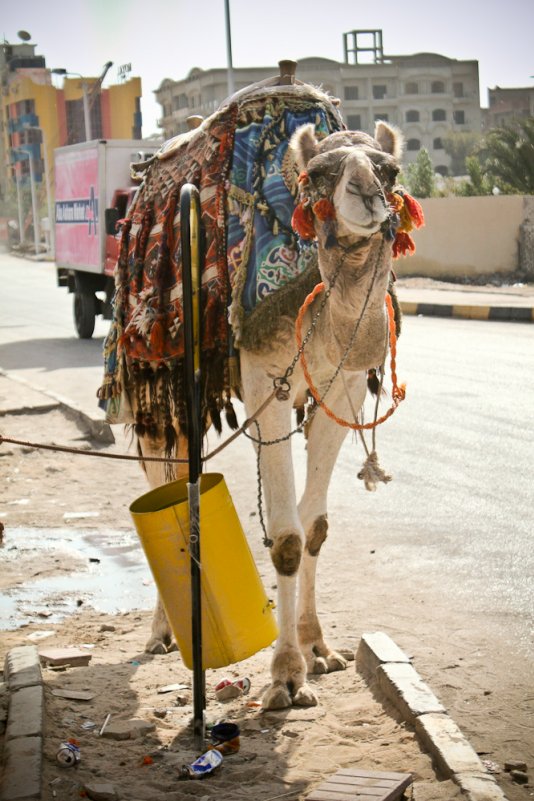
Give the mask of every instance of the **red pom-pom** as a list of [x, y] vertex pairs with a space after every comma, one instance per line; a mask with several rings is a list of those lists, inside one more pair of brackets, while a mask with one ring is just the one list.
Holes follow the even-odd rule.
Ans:
[[393, 242], [392, 251], [393, 258], [397, 258], [402, 255], [409, 255], [415, 252], [415, 245], [411, 236], [407, 233], [402, 231], [398, 231]]
[[320, 198], [313, 206], [313, 212], [317, 218], [321, 221], [334, 220], [336, 215], [334, 206], [329, 200], [325, 198]]
[[425, 221], [422, 206], [412, 196], [405, 192], [403, 196], [405, 206], [411, 218], [413, 224], [417, 229], [423, 226]]
[[315, 238], [314, 220], [312, 212], [309, 206], [303, 206], [300, 202], [295, 208], [292, 218], [292, 227], [301, 238], [306, 240], [310, 240]]

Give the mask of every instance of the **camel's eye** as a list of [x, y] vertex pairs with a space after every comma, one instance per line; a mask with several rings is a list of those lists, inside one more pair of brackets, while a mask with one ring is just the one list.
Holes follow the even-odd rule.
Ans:
[[374, 164], [374, 172], [380, 182], [384, 185], [393, 185], [399, 172], [399, 168], [391, 164], [384, 163]]

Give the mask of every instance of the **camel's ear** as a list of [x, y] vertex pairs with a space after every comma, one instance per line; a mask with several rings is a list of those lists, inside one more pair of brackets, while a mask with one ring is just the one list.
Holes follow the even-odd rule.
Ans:
[[382, 150], [392, 155], [398, 162], [401, 159], [404, 146], [404, 139], [400, 130], [383, 121], [377, 121], [375, 128], [375, 138], [381, 146]]
[[319, 144], [315, 134], [315, 127], [313, 123], [309, 123], [298, 128], [290, 139], [289, 145], [299, 172], [305, 169], [308, 163], [319, 151]]

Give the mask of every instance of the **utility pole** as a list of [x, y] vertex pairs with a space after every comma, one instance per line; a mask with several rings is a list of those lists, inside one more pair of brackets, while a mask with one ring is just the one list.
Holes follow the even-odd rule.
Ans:
[[232, 53], [231, 30], [229, 0], [225, 0], [225, 10], [226, 32], [227, 54], [227, 76], [228, 96], [234, 95], [235, 87], [233, 71]]

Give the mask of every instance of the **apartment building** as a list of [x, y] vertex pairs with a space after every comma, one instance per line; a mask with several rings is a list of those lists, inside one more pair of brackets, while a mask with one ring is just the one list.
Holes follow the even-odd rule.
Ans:
[[[459, 60], [432, 53], [393, 56], [384, 55], [381, 30], [354, 31], [344, 34], [344, 62], [318, 57], [301, 59], [297, 66], [297, 78], [320, 87], [340, 100], [342, 113], [348, 127], [372, 133], [376, 119], [392, 122], [402, 130], [406, 139], [405, 163], [415, 160], [420, 149], [427, 148], [437, 172], [446, 175], [450, 173], [451, 162], [443, 147], [443, 138], [450, 132], [481, 132], [478, 66], [477, 60]], [[165, 79], [154, 94], [163, 111], [159, 122], [165, 139], [187, 130], [187, 118], [192, 115], [209, 116], [228, 96], [227, 69], [194, 69], [182, 80]], [[233, 76], [236, 91], [246, 86], [277, 74], [277, 66], [233, 69]]]

